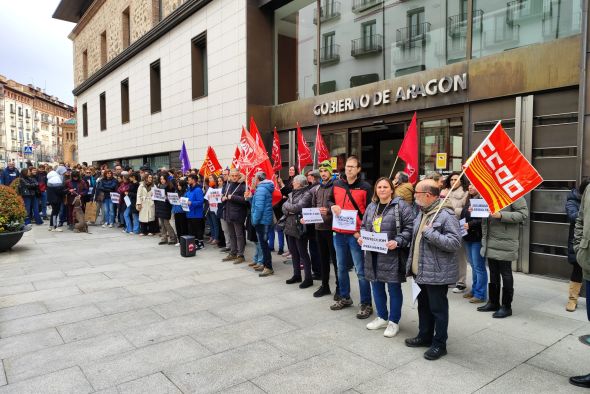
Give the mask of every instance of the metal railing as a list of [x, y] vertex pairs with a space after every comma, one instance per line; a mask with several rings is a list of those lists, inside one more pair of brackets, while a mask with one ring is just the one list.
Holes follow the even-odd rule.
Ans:
[[357, 39], [351, 40], [351, 56], [355, 57], [377, 53], [383, 52], [383, 36], [379, 34], [375, 34], [362, 37]]
[[[339, 18], [341, 15], [341, 3], [336, 1], [331, 2], [324, 3], [320, 8], [320, 22], [326, 22], [333, 19]], [[313, 23], [317, 25], [317, 18], [318, 12], [317, 7], [314, 11], [314, 16]]]
[[396, 46], [400, 47], [409, 46], [414, 46], [425, 43], [427, 39], [428, 34], [430, 31], [431, 24], [428, 22], [422, 22], [424, 23], [417, 24], [402, 28], [396, 30]]
[[[320, 64], [327, 64], [339, 62], [340, 58], [339, 52], [340, 50], [340, 46], [336, 44], [331, 44], [333, 45], [325, 46], [320, 48]], [[314, 64], [317, 64], [317, 58], [318, 58], [316, 49], [314, 50]]]
[[358, 13], [373, 7], [382, 3], [383, 3], [383, 0], [353, 0], [352, 8], [352, 12], [354, 13]]
[[[467, 33], [467, 13], [463, 13], [461, 14], [454, 15], [447, 18], [447, 32], [449, 36], [454, 37], [466, 37]], [[473, 31], [481, 31], [482, 22], [483, 14], [483, 10], [473, 10]]]

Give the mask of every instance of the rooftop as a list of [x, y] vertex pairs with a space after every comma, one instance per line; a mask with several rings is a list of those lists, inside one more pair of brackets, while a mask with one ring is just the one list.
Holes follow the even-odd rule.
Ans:
[[62, 20], [75, 23], [78, 23], [83, 15], [93, 2], [95, 0], [61, 0], [52, 17], [56, 19]]

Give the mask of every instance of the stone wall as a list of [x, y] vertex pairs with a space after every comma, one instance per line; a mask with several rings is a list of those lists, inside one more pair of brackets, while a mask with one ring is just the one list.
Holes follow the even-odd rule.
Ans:
[[[82, 53], [87, 50], [88, 58], [88, 76], [90, 76], [101, 68], [101, 34], [106, 30], [107, 48], [107, 62], [122, 52], [124, 48], [123, 39], [123, 12], [129, 7], [130, 19], [130, 45], [154, 27], [158, 22], [158, 0], [104, 0], [101, 4], [97, 3], [97, 10], [91, 7], [82, 18], [70, 36], [73, 41], [74, 53], [74, 83], [76, 87], [84, 81]], [[186, 0], [162, 0], [162, 17], [165, 18]]]

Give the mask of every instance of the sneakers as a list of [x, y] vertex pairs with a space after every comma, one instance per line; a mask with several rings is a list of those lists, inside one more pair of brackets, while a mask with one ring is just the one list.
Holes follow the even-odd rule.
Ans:
[[103, 228], [107, 228], [107, 224], [103, 224], [101, 227]]
[[431, 341], [424, 339], [420, 337], [416, 337], [412, 338], [409, 338], [405, 339], [405, 345], [408, 347], [431, 347], [432, 343]]
[[245, 262], [245, 260], [244, 256], [238, 256], [234, 259], [233, 264], [240, 264], [244, 262]]
[[258, 264], [258, 265], [254, 267], [254, 270], [259, 272], [264, 270], [264, 265], [262, 264]]
[[270, 276], [274, 274], [274, 272], [273, 270], [268, 268], [264, 268], [264, 269], [259, 275], [259, 277], [265, 277]]
[[367, 330], [376, 330], [388, 327], [388, 321], [383, 319], [379, 317], [378, 317], [366, 325]]
[[325, 295], [330, 295], [331, 293], [331, 292], [329, 287], [321, 286], [313, 293], [313, 296], [317, 298], [321, 297]]
[[356, 314], [357, 319], [367, 319], [373, 313], [373, 309], [371, 305], [367, 304], [361, 304], [359, 310], [360, 311]]
[[247, 265], [250, 267], [254, 267], [259, 264], [255, 262], [252, 262]]
[[391, 338], [397, 335], [399, 331], [399, 325], [391, 321], [389, 321], [384, 333], [384, 337]]
[[424, 354], [424, 358], [431, 361], [436, 360], [442, 357], [447, 354], [447, 349], [439, 346], [432, 346], [431, 348], [427, 350]]
[[49, 226], [48, 231], [52, 232], [50, 231], [53, 231], [53, 227], [50, 227]]
[[110, 228], [113, 228], [113, 224], [111, 224], [107, 226]]
[[472, 297], [469, 301], [469, 303], [475, 304], [484, 303], [485, 301], [480, 299], [476, 297]]
[[57, 232], [63, 232], [63, 229], [58, 227], [59, 228], [56, 228], [52, 231]]
[[464, 284], [458, 283], [455, 288], [453, 288], [452, 292], [456, 294], [458, 294], [462, 293], [466, 290], [466, 286]]
[[353, 305], [353, 300], [352, 302], [351, 298], [341, 298], [334, 304], [330, 306], [330, 309], [335, 311], [336, 310], [340, 310]]
[[471, 291], [469, 292], [464, 294], [463, 297], [463, 298], [467, 299], [470, 299], [474, 297], [473, 293]]
[[223, 262], [232, 261], [238, 258], [237, 255], [231, 254], [228, 255], [228, 256], [222, 259]]
[[[175, 245], [174, 243], [174, 246], [179, 247], [180, 245], [180, 243], [176, 243]], [[132, 233], [131, 232], [131, 234], [132, 234]]]

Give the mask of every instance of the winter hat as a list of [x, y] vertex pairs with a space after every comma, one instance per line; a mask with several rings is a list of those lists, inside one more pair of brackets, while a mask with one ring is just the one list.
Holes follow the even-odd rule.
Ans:
[[333, 167], [332, 169], [331, 161], [329, 160], [324, 160], [326, 161], [321, 162], [319, 166], [319, 169], [323, 169], [327, 170], [330, 174], [333, 172]]

